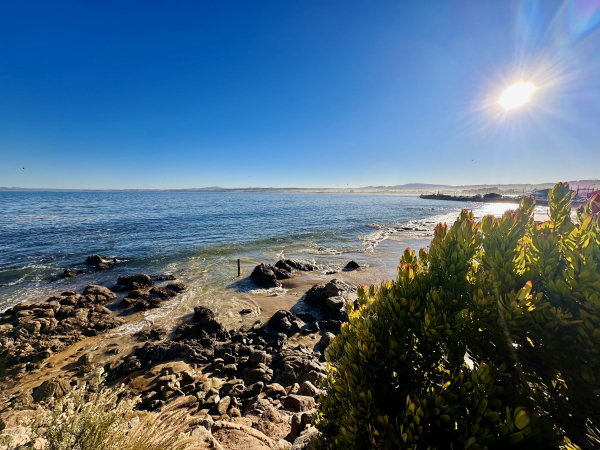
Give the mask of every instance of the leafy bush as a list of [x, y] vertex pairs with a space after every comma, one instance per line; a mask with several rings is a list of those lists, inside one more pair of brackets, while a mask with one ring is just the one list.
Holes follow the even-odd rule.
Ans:
[[174, 410], [183, 404], [175, 401], [171, 408], [158, 414], [135, 411], [139, 398], [123, 398], [123, 388], [112, 389], [102, 386], [102, 373], [100, 372], [90, 385], [84, 385], [71, 391], [57, 402], [52, 413], [42, 426], [35, 430], [44, 440], [46, 450], [177, 450], [190, 449], [195, 441], [185, 438], [184, 432], [190, 420], [187, 409]]
[[533, 219], [534, 199], [525, 197], [516, 211], [507, 211], [500, 219], [489, 215], [476, 224], [471, 213], [464, 210], [452, 226], [437, 225], [429, 252], [422, 248], [417, 256], [408, 248], [401, 257], [397, 281], [359, 288], [359, 308], [352, 313], [328, 351], [330, 375], [324, 384], [328, 395], [322, 399], [317, 425], [323, 434], [319, 445], [324, 448], [497, 449], [508, 447], [531, 448], [599, 448], [600, 397], [600, 195], [577, 210], [577, 224], [571, 222], [571, 194], [567, 184], [557, 184], [550, 193], [550, 220], [538, 225]]

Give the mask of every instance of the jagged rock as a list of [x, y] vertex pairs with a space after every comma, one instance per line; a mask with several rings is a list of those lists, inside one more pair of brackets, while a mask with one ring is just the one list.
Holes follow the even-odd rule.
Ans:
[[194, 306], [194, 311], [193, 320], [196, 322], [202, 322], [204, 319], [209, 318], [214, 318], [214, 314], [212, 310], [204, 306], [196, 306], [195, 308]]
[[337, 279], [333, 279], [328, 283], [324, 285], [314, 285], [307, 291], [305, 299], [306, 303], [315, 306], [324, 306], [328, 297], [346, 297], [348, 293], [353, 291], [353, 288], [347, 284]]
[[290, 274], [296, 271], [297, 269], [288, 264], [283, 260], [280, 260], [275, 263], [275, 267], [276, 267], [279, 269], [284, 270]]
[[361, 267], [359, 264], [352, 260], [346, 265], [344, 269], [349, 270], [355, 270], [360, 268]]
[[255, 267], [250, 277], [258, 286], [265, 288], [273, 288], [282, 286], [281, 282], [278, 280], [274, 270], [272, 270], [276, 268], [274, 266], [261, 263]]
[[74, 277], [78, 274], [76, 272], [70, 269], [65, 269], [62, 275], [63, 278], [67, 278]]
[[316, 265], [312, 264], [301, 261], [287, 259], [283, 262], [296, 270], [305, 271], [314, 271], [319, 269], [320, 268]]
[[289, 336], [294, 333], [299, 332], [301, 328], [306, 324], [296, 317], [290, 312], [286, 310], [277, 311], [269, 320], [268, 323], [269, 328], [277, 332], [283, 333]]
[[99, 255], [91, 255], [86, 258], [85, 264], [88, 265], [96, 266], [97, 265], [105, 262], [103, 258]]
[[298, 395], [288, 395], [284, 402], [284, 408], [296, 412], [301, 412], [310, 410], [315, 407], [315, 402], [313, 398], [308, 396]]

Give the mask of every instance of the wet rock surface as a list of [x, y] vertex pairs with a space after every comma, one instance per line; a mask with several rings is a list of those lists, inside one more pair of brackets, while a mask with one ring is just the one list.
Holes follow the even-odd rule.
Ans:
[[103, 305], [115, 299], [116, 295], [105, 287], [92, 285], [85, 288], [83, 295], [68, 291], [58, 296], [52, 297], [43, 302], [23, 302], [6, 311], [0, 318], [0, 376], [12, 375], [39, 368], [43, 361], [83, 338], [96, 335], [123, 323]]
[[286, 259], [277, 261], [275, 264], [267, 264], [261, 263], [255, 267], [250, 277], [257, 285], [263, 288], [269, 288], [282, 287], [281, 280], [292, 278], [293, 273], [297, 271], [312, 271], [317, 270], [320, 268], [313, 264], [296, 260]]

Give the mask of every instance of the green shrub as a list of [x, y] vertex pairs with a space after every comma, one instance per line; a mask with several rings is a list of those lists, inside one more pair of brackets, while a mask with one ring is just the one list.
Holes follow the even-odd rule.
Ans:
[[124, 388], [111, 389], [102, 385], [102, 373], [100, 372], [90, 385], [86, 384], [70, 392], [56, 403], [52, 412], [41, 426], [33, 429], [43, 440], [45, 450], [183, 450], [197, 447], [195, 440], [187, 439], [185, 433], [191, 420], [186, 409], [175, 409], [184, 405], [180, 402], [174, 402], [171, 408], [158, 414], [141, 412], [134, 410], [140, 398], [127, 398], [123, 396]]
[[334, 449], [399, 448], [422, 449], [499, 449], [507, 447], [534, 448], [599, 448], [600, 398], [600, 197], [577, 210], [577, 224], [571, 222], [571, 195], [567, 184], [557, 184], [550, 194], [550, 220], [538, 225], [533, 219], [534, 199], [525, 197], [516, 211], [507, 211], [500, 219], [489, 215], [476, 224], [471, 213], [464, 210], [452, 226], [437, 225], [429, 252], [421, 248], [418, 257], [408, 248], [401, 258], [397, 281], [369, 287], [359, 286], [359, 310], [353, 311], [329, 349], [330, 371], [316, 426], [322, 431], [320, 447]]

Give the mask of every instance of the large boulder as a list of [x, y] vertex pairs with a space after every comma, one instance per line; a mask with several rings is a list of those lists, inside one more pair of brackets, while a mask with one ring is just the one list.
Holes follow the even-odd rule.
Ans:
[[354, 288], [340, 280], [334, 279], [324, 285], [313, 285], [306, 294], [305, 300], [309, 305], [318, 306], [326, 306], [327, 299], [331, 297], [347, 297], [348, 293], [352, 292]]
[[313, 397], [300, 395], [290, 395], [285, 398], [284, 404], [284, 408], [294, 412], [300, 412], [307, 411], [313, 409], [316, 405]]
[[250, 277], [258, 286], [265, 288], [270, 288], [281, 287], [281, 282], [277, 278], [277, 276], [274, 270], [274, 266], [261, 263], [255, 267]]

